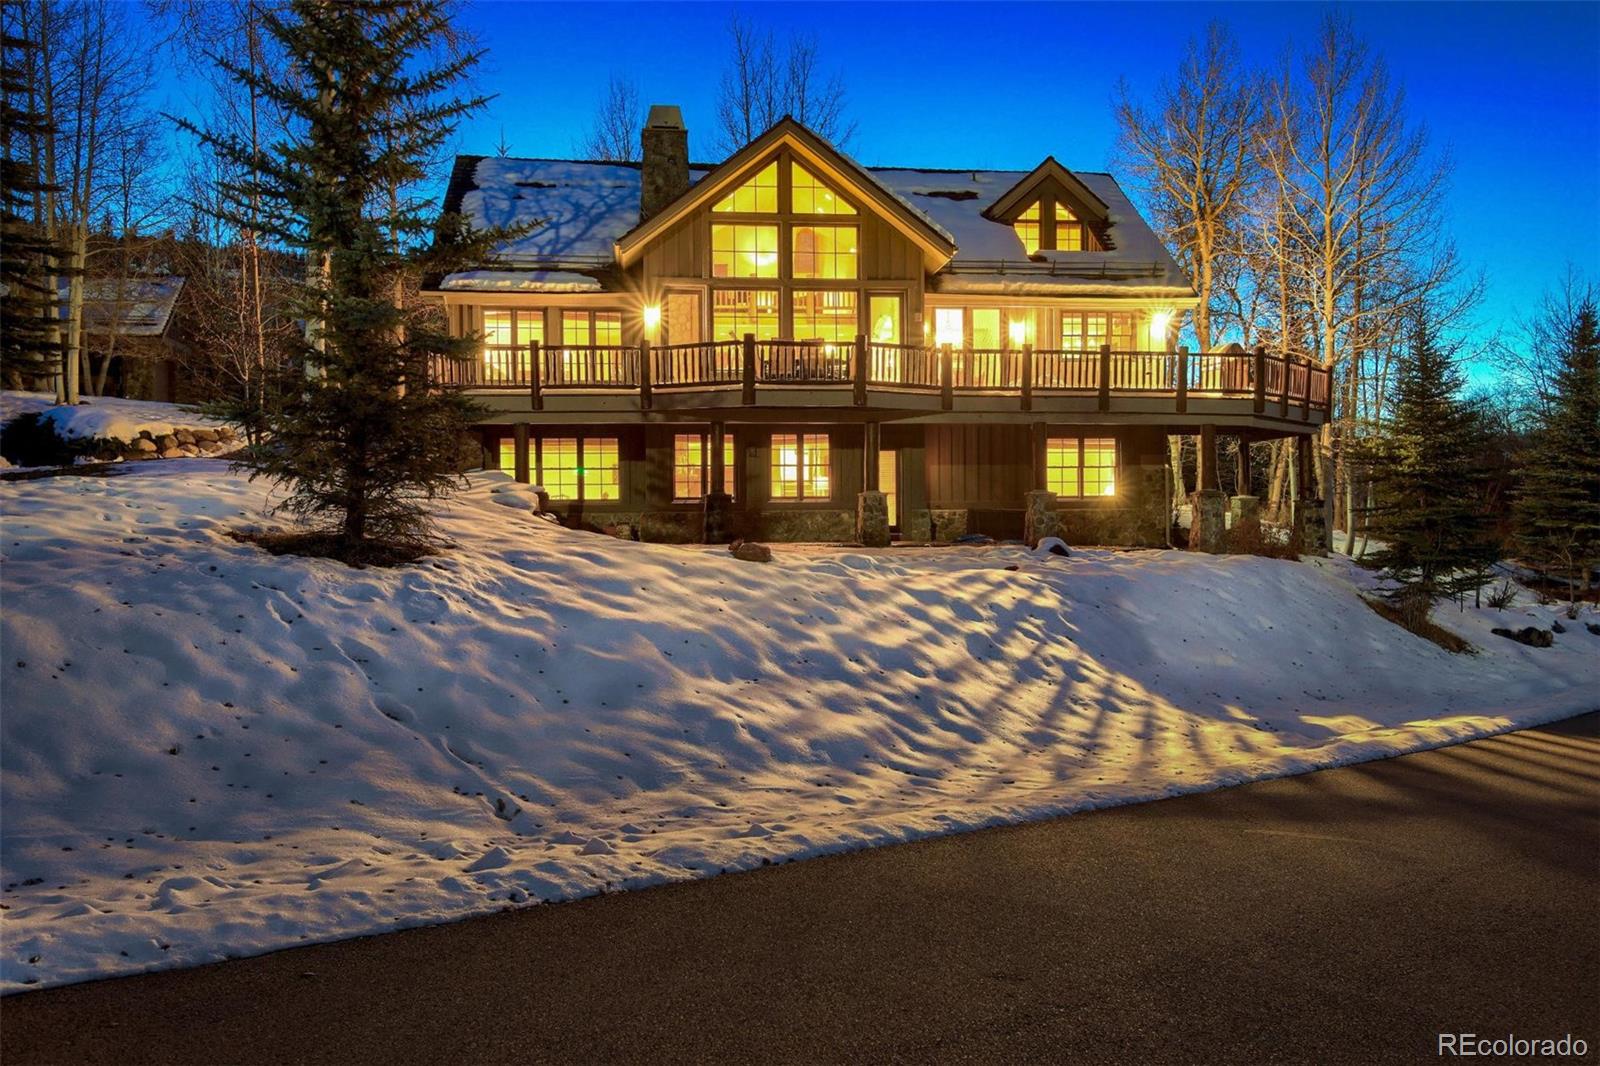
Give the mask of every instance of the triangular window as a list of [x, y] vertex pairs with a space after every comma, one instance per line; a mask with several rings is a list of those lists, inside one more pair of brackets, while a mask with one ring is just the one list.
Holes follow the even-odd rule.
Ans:
[[722, 213], [776, 214], [777, 210], [778, 165], [774, 160], [747, 181], [727, 195], [712, 208], [713, 212]]
[[797, 163], [791, 163], [792, 213], [797, 214], [854, 215], [857, 211], [838, 196], [834, 190]]

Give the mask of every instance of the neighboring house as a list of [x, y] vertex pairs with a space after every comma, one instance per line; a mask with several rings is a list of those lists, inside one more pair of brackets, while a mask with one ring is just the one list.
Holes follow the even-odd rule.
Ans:
[[1196, 302], [1195, 290], [1109, 174], [1072, 172], [1050, 157], [1030, 172], [865, 168], [787, 117], [719, 166], [691, 165], [678, 108], [652, 107], [638, 164], [459, 156], [445, 202], [479, 226], [539, 223], [478, 269], [441, 277], [428, 289], [444, 302], [453, 333], [483, 337], [480, 359], [436, 366], [441, 383], [472, 390], [488, 409], [480, 424], [487, 462], [542, 485], [570, 525], [631, 525], [645, 539], [717, 541], [731, 537], [819, 540], [951, 539], [967, 532], [1034, 538], [1052, 530], [1084, 543], [1166, 544], [1170, 522], [1167, 434], [1202, 435], [1202, 488], [1216, 487], [1215, 436], [1308, 438], [1326, 418], [1330, 378], [1325, 370], [1238, 348], [1200, 355], [1170, 349], [1178, 318]]
[[185, 348], [174, 312], [186, 281], [183, 276], [167, 275], [129, 278], [87, 278], [84, 283], [83, 336], [91, 370], [98, 380], [100, 395], [167, 402], [175, 401], [181, 388], [179, 367]]

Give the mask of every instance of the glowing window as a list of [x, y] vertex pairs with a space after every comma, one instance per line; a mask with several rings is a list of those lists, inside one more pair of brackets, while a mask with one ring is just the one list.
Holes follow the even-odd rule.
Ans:
[[837, 342], [852, 342], [858, 331], [857, 293], [853, 291], [820, 290], [816, 291], [794, 291], [793, 296], [793, 338], [800, 340], [819, 340]]
[[965, 345], [964, 312], [959, 308], [936, 308], [934, 312], [935, 336], [935, 344], [942, 347], [948, 345], [952, 347], [959, 348]]
[[832, 188], [825, 184], [798, 163], [791, 163], [791, 186], [792, 212], [796, 214], [830, 214], [853, 215], [856, 210], [841, 199]]
[[1058, 496], [1077, 498], [1084, 497], [1111, 496], [1115, 494], [1116, 446], [1114, 438], [1048, 438], [1046, 452], [1047, 488]]
[[1039, 310], [1032, 308], [1011, 308], [1006, 311], [1006, 340], [1011, 348], [1020, 348], [1025, 345], [1037, 345], [1037, 324], [1041, 315]]
[[1032, 256], [1040, 249], [1040, 205], [1036, 202], [1020, 214], [1012, 226], [1022, 244], [1027, 255]]
[[[1107, 344], [1109, 319], [1114, 317], [1131, 319], [1131, 316], [1109, 316], [1103, 312], [1085, 312], [1065, 311], [1061, 317], [1061, 346], [1063, 350], [1084, 352], [1098, 351], [1102, 344]], [[1132, 346], [1131, 334], [1123, 338]]]
[[577, 438], [541, 438], [538, 448], [538, 481], [552, 500], [574, 500], [579, 498], [579, 455]]
[[673, 465], [673, 499], [678, 500], [697, 500], [704, 496], [706, 481], [705, 445], [703, 434], [676, 434], [674, 438]]
[[998, 349], [1002, 347], [1000, 319], [1000, 310], [996, 308], [975, 308], [970, 311], [971, 325], [972, 349]]
[[1055, 226], [1056, 246], [1057, 250], [1074, 251], [1083, 251], [1086, 246], [1084, 228], [1073, 212], [1064, 205], [1057, 203], [1055, 207]]
[[531, 357], [531, 344], [543, 342], [543, 311], [516, 311], [501, 309], [486, 309], [482, 312], [484, 381], [525, 381]]
[[759, 340], [775, 339], [779, 331], [779, 295], [777, 290], [713, 290], [713, 334], [717, 340], [742, 339], [746, 333], [751, 333]]
[[1132, 314], [1114, 313], [1109, 316], [1109, 343], [1113, 350], [1122, 351], [1138, 350], [1136, 317]]
[[514, 474], [516, 466], [516, 458], [517, 452], [515, 439], [502, 437], [499, 441], [498, 454], [498, 467], [501, 471]]
[[593, 316], [593, 344], [600, 346], [619, 346], [622, 342], [622, 312], [612, 311], [596, 311]]
[[723, 448], [724, 488], [727, 495], [731, 498], [735, 496], [734, 487], [737, 482], [736, 475], [734, 438], [725, 434]]
[[829, 439], [826, 434], [774, 434], [771, 439], [770, 497], [775, 500], [827, 499], [831, 492], [831, 461]]
[[742, 224], [712, 224], [712, 276], [719, 278], [776, 278], [778, 274], [778, 227], [774, 225]]
[[822, 279], [854, 279], [858, 277], [858, 229], [853, 226], [802, 226], [793, 227], [793, 276], [797, 278]]
[[712, 207], [714, 213], [777, 213], [778, 164], [775, 160]]
[[617, 438], [583, 438], [580, 442], [580, 463], [579, 467], [581, 498], [585, 500], [606, 501], [620, 499], [620, 468], [619, 445]]
[[873, 342], [885, 344], [896, 344], [901, 342], [902, 334], [902, 298], [897, 295], [871, 295], [869, 299], [870, 338]]

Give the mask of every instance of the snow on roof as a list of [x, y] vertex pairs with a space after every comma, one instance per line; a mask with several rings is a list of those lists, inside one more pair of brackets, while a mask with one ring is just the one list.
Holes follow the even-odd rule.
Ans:
[[[185, 282], [184, 276], [168, 276], [124, 279], [112, 278], [91, 278], [84, 281], [84, 323], [89, 332], [108, 332], [113, 329], [122, 336], [162, 336], [166, 331], [177, 299]], [[69, 285], [64, 279], [60, 284], [64, 299]]]
[[473, 270], [448, 274], [439, 285], [441, 289], [450, 290], [528, 292], [600, 292], [603, 287], [595, 277], [570, 271], [544, 270], [501, 271], [491, 270]]
[[[1110, 174], [1073, 172], [1108, 208], [1110, 251], [1059, 253], [1030, 260], [1010, 225], [985, 219], [982, 212], [1030, 172], [1018, 170], [967, 171], [861, 166], [861, 171], [959, 246], [951, 264], [931, 281], [933, 291], [1054, 295], [1189, 296], [1194, 294], [1189, 280]], [[637, 225], [640, 185], [639, 164], [462, 156], [445, 209], [460, 211], [477, 227], [540, 223], [532, 231], [501, 246], [497, 253], [505, 266], [536, 265], [549, 273], [602, 270], [612, 264], [614, 242]], [[513, 270], [453, 273], [444, 281], [444, 288], [513, 291], [597, 291], [598, 283], [581, 290], [543, 287], [555, 283]], [[705, 177], [714, 167], [691, 166], [691, 183]]]

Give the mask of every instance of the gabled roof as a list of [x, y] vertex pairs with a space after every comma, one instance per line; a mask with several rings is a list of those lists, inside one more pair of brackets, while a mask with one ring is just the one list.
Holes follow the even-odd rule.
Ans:
[[[88, 278], [83, 281], [83, 323], [86, 331], [97, 334], [115, 333], [125, 337], [158, 337], [165, 334], [171, 323], [173, 310], [186, 280], [183, 276], [165, 275], [127, 278]], [[64, 279], [59, 283], [64, 297], [68, 287]]]
[[624, 268], [637, 258], [649, 240], [698, 207], [729, 192], [749, 167], [781, 145], [787, 145], [828, 179], [839, 182], [867, 202], [923, 250], [931, 270], [939, 269], [957, 251], [951, 235], [892, 191], [867, 170], [790, 116], [785, 116], [652, 217], [623, 234], [616, 241], [617, 260]]
[[1090, 216], [1083, 221], [1102, 223], [1107, 221], [1109, 206], [1076, 175], [1058, 162], [1050, 155], [1045, 160], [984, 209], [984, 217], [997, 221], [1010, 222], [1035, 199], [1038, 187], [1051, 177], [1071, 194], [1082, 213]]

